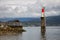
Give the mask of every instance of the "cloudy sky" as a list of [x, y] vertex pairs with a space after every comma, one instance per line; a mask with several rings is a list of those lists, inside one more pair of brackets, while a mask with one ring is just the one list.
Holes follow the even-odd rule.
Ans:
[[50, 16], [59, 16], [60, 14], [60, 0], [0, 0], [0, 18], [9, 18], [22, 17], [41, 17], [41, 9], [43, 5], [45, 8], [45, 14], [47, 17]]

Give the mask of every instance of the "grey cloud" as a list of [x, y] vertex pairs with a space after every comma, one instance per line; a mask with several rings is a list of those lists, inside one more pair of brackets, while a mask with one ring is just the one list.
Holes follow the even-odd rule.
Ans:
[[46, 7], [46, 9], [44, 10], [48, 11], [52, 11], [52, 10], [56, 11], [60, 11], [60, 6], [58, 4], [58, 6]]
[[[8, 2], [7, 3], [5, 2], [6, 5], [4, 5], [4, 3], [1, 3], [1, 5], [0, 5], [0, 17], [35, 17], [36, 16], [36, 17], [40, 17], [41, 15], [40, 16], [39, 15], [37, 16], [37, 14], [41, 14], [41, 8], [43, 7], [40, 5], [40, 2], [37, 1], [35, 4], [32, 3], [32, 4], [25, 5], [24, 3], [23, 5], [20, 4], [17, 6], [17, 4], [14, 4], [12, 5], [13, 4], [9, 5], [9, 4], [7, 4]], [[45, 4], [48, 4], [45, 6], [46, 16], [50, 15], [49, 16], [53, 16], [53, 15], [56, 16], [56, 15], [60, 15], [59, 13], [60, 13], [59, 11], [60, 11], [60, 5], [58, 3], [55, 3], [55, 4], [53, 3], [53, 0], [51, 4], [49, 2], [45, 2]], [[11, 6], [16, 6], [15, 8]], [[25, 9], [24, 7], [26, 7]], [[48, 12], [49, 14], [47, 14]], [[52, 15], [52, 14], [54, 14]], [[47, 1], [47, 0], [46, 0]], [[53, 4], [54, 4], [54, 5]]]

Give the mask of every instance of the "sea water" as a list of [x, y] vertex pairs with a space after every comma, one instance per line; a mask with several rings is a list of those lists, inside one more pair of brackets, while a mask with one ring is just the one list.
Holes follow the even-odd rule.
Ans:
[[60, 27], [58, 26], [50, 26], [46, 27], [46, 33], [43, 35], [41, 35], [41, 28], [39, 27], [24, 27], [22, 28], [26, 30], [26, 32], [21, 33], [17, 35], [8, 35], [0, 36], [0, 40], [60, 40]]

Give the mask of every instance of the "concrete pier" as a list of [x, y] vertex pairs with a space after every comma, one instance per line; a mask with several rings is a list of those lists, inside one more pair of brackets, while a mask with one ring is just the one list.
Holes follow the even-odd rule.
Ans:
[[45, 18], [43, 17], [41, 17], [41, 32], [44, 33], [46, 32], [46, 28], [45, 25], [46, 27], [45, 22]]
[[46, 40], [46, 28], [45, 23], [46, 25], [45, 21], [45, 17], [41, 17], [41, 40]]

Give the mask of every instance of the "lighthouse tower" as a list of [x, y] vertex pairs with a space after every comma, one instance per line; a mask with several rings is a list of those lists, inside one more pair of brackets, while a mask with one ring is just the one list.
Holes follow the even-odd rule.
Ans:
[[41, 12], [42, 12], [41, 15], [41, 33], [45, 33], [46, 30], [45, 29], [46, 24], [45, 21], [45, 7], [42, 7]]

